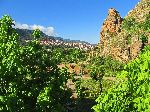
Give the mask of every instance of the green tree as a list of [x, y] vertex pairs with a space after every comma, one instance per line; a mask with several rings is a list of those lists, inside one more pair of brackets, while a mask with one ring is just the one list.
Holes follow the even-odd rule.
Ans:
[[[70, 94], [65, 90], [65, 86], [69, 75], [66, 68], [60, 70], [57, 66], [56, 62], [51, 53], [44, 49], [42, 45], [40, 45], [38, 40], [36, 39], [27, 43], [25, 46], [21, 46], [18, 40], [18, 35], [15, 30], [16, 29], [12, 29], [13, 21], [10, 16], [3, 16], [3, 17], [0, 21], [0, 77], [0, 111], [7, 112], [13, 112], [20, 111], [33, 112], [38, 111], [36, 112], [47, 111], [56, 112], [65, 111], [65, 105], [70, 96], [69, 97]], [[35, 30], [33, 34], [35, 38], [40, 38], [40, 34], [35, 32], [39, 32], [39, 30]]]
[[91, 60], [90, 69], [90, 75], [92, 78], [93, 79], [100, 82], [100, 93], [102, 93], [102, 87], [103, 89], [102, 84], [103, 83], [102, 80], [104, 76], [116, 76], [116, 74], [122, 70], [123, 66], [123, 64], [122, 64], [118, 61], [115, 60], [110, 57], [95, 57]]
[[41, 31], [39, 29], [35, 29], [33, 32], [32, 37], [33, 35], [34, 39], [37, 39], [41, 37]]
[[146, 21], [141, 22], [137, 22], [135, 19], [130, 17], [131, 18], [128, 18], [124, 19], [122, 25], [122, 29], [126, 31], [126, 32], [129, 36], [128, 37], [128, 44], [131, 44], [132, 43], [131, 39], [132, 40], [133, 35], [137, 35], [139, 38], [139, 40], [141, 40], [143, 44], [144, 47], [146, 42], [147, 44], [148, 40], [148, 35], [150, 31], [150, 15], [144, 15], [146, 19], [144, 20]]
[[85, 56], [86, 58], [84, 51], [79, 50], [81, 49], [72, 48], [68, 48], [70, 49], [66, 49], [65, 54], [65, 55], [64, 61], [68, 60], [66, 61], [70, 63], [75, 63], [73, 62], [78, 63], [80, 61], [81, 61], [85, 60]]
[[136, 59], [130, 62], [126, 65], [124, 69], [121, 73], [121, 74], [122, 75], [118, 74], [118, 79], [120, 82], [116, 85], [98, 97], [96, 101], [97, 103], [99, 103], [92, 108], [96, 111], [94, 112], [148, 112], [150, 109], [150, 77], [149, 79], [150, 71], [150, 46], [146, 46], [142, 52], [142, 54]]

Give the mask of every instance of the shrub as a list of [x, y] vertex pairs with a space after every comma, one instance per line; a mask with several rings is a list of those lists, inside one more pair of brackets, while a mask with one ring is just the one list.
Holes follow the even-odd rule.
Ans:
[[16, 33], [15, 29], [12, 28], [13, 22], [13, 20], [8, 16], [3, 16], [3, 17], [0, 21], [0, 77], [0, 111], [6, 112], [8, 111], [13, 112], [20, 111], [33, 112], [37, 111], [38, 112], [45, 111], [49, 111], [53, 112], [60, 111], [60, 109], [62, 109], [61, 111], [65, 111], [65, 104], [67, 100], [68, 97], [69, 100], [69, 95], [65, 90], [65, 85], [67, 81], [69, 75], [66, 69], [64, 69], [60, 70], [57, 66], [55, 59], [56, 58], [52, 58], [52, 54], [50, 53], [46, 50], [40, 45], [38, 39], [40, 36], [39, 30], [35, 30], [33, 34], [35, 39], [24, 46], [20, 46], [18, 39], [19, 35]]
[[107, 91], [97, 98], [95, 102], [99, 103], [92, 108], [97, 112], [144, 112], [142, 111], [147, 112], [150, 110], [150, 77], [149, 79], [150, 73], [150, 46], [146, 46], [141, 55], [136, 59], [130, 62], [125, 66], [123, 71], [122, 71], [120, 76], [119, 73], [117, 77], [120, 78], [120, 83]]
[[117, 73], [122, 70], [123, 66], [124, 65], [120, 62], [116, 60], [112, 59], [112, 57], [108, 57], [110, 56], [106, 57], [96, 57], [91, 60], [90, 67], [90, 73], [91, 77], [97, 80], [98, 77], [102, 75], [107, 76], [116, 76]]

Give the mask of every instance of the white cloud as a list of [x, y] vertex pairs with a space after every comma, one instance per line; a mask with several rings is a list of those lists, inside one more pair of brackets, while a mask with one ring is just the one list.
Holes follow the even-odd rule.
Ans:
[[39, 25], [34, 25], [36, 24], [32, 25], [23, 24], [16, 22], [15, 23], [15, 28], [24, 29], [26, 29], [33, 30], [38, 28], [39, 29], [44, 33], [49, 36], [53, 36], [56, 35], [54, 31], [54, 28], [52, 27], [46, 27]]

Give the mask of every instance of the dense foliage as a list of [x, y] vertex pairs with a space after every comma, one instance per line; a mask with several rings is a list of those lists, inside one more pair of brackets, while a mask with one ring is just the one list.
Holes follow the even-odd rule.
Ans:
[[7, 112], [7, 111], [14, 112], [20, 111], [31, 112], [40, 111], [38, 112], [47, 111], [56, 112], [65, 111], [65, 105], [70, 96], [67, 93], [65, 87], [68, 77], [68, 73], [66, 69], [62, 69], [60, 70], [57, 66], [56, 62], [51, 53], [49, 52], [40, 45], [38, 39], [36, 39], [40, 37], [40, 32], [39, 30], [35, 30], [33, 34], [34, 38], [34, 40], [29, 42], [24, 46], [20, 45], [18, 40], [19, 36], [16, 32], [12, 27], [13, 23], [13, 20], [8, 16], [3, 16], [3, 17], [0, 21], [0, 77], [0, 111]]
[[118, 61], [111, 58], [112, 57], [106, 57], [101, 56], [97, 57], [93, 57], [95, 58], [91, 59], [90, 66], [90, 74], [91, 78], [97, 81], [99, 81], [99, 89], [100, 95], [103, 91], [103, 84], [102, 80], [105, 75], [105, 77], [112, 76], [110, 77], [114, 76], [115, 77], [117, 73], [121, 71], [123, 67], [123, 64]]
[[[80, 86], [80, 94], [82, 98], [87, 98], [96, 100], [95, 99], [100, 95], [99, 88], [99, 81], [98, 81], [91, 79], [85, 79], [87, 80], [81, 79]], [[103, 93], [105, 90], [106, 92], [108, 88], [110, 88], [114, 83], [115, 85], [115, 81], [109, 80], [104, 80], [102, 81]]]
[[[38, 112], [67, 112], [67, 104], [70, 100], [71, 92], [67, 89], [66, 84], [69, 77], [74, 82], [77, 95], [78, 99], [78, 102], [86, 98], [94, 100], [96, 99], [97, 104], [92, 108], [97, 112], [138, 112], [145, 111], [149, 112], [150, 108], [150, 80], [149, 76], [150, 72], [150, 46], [145, 47], [138, 58], [130, 62], [125, 66], [120, 62], [115, 60], [110, 57], [96, 56], [88, 60], [85, 52], [79, 49], [73, 48], [65, 48], [61, 46], [58, 47], [54, 46], [44, 46], [40, 44], [41, 34], [42, 32], [38, 29], [34, 30], [32, 34], [33, 39], [26, 43], [21, 43], [19, 40], [19, 36], [16, 31], [13, 27], [13, 20], [8, 16], [4, 16], [0, 21], [0, 89], [0, 111], [5, 112], [14, 112], [18, 111], [33, 112], [37, 111]], [[138, 22], [133, 18], [124, 19], [122, 26], [123, 30], [127, 33], [128, 44], [132, 44], [132, 36], [137, 35], [143, 44], [145, 46], [148, 41], [148, 36], [150, 21], [150, 16], [147, 16], [145, 21], [141, 22]], [[64, 65], [64, 63], [77, 63], [77, 65], [80, 65], [80, 74], [73, 73], [71, 74], [68, 73], [66, 68], [59, 69], [57, 65]], [[92, 79], [85, 80], [81, 78], [83, 74], [84, 74], [84, 69], [87, 69], [88, 73]], [[116, 81], [103, 79], [105, 77], [115, 78]], [[71, 69], [75, 68], [74, 64], [71, 64]], [[98, 52], [99, 48], [93, 49]], [[77, 74], [80, 78], [76, 78]], [[111, 89], [110, 87], [114, 84]], [[87, 64], [82, 64], [85, 62]], [[97, 98], [98, 94], [100, 96]]]
[[54, 48], [50, 48], [51, 51], [49, 51], [53, 54], [53, 58], [57, 59], [59, 62], [64, 63], [78, 63], [78, 62], [86, 60], [86, 58], [85, 51], [79, 50], [81, 49], [73, 48], [64, 48], [58, 47], [60, 48], [55, 47]]
[[147, 112], [150, 110], [150, 77], [149, 79], [150, 71], [150, 46], [146, 46], [141, 55], [136, 59], [132, 61], [125, 66], [123, 71], [122, 71], [120, 76], [118, 73], [118, 78], [120, 79], [120, 83], [107, 91], [97, 98], [96, 102], [99, 103], [92, 108], [97, 112], [144, 112], [142, 111]]
[[120, 62], [116, 60], [112, 59], [112, 57], [106, 57], [101, 56], [97, 57], [93, 57], [90, 62], [90, 74], [93, 79], [98, 80], [99, 77], [104, 76], [116, 76], [118, 72], [122, 70], [123, 66], [124, 65]]
[[132, 17], [124, 19], [122, 25], [122, 29], [125, 30], [125, 31], [128, 35], [128, 43], [130, 44], [132, 43], [131, 39], [132, 41], [131, 37], [132, 39], [132, 35], [137, 35], [143, 44], [148, 42], [148, 35], [147, 35], [149, 31], [150, 33], [150, 15], [145, 15], [145, 19], [146, 17], [145, 21], [141, 22], [138, 22], [134, 19], [136, 18], [130, 18]]

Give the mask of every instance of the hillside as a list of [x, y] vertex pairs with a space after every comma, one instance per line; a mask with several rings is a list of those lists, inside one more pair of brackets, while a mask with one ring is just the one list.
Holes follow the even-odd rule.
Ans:
[[[94, 48], [95, 44], [91, 44], [87, 42], [83, 41], [77, 40], [64, 39], [60, 37], [49, 36], [42, 32], [41, 33], [41, 44], [47, 45], [48, 46], [52, 46], [50, 45], [55, 46], [68, 47], [75, 48], [79, 48], [85, 50], [90, 50]], [[20, 39], [23, 41], [32, 40], [32, 32], [33, 32], [32, 30], [24, 29], [19, 29], [17, 28], [16, 30], [19, 35], [20, 35]]]
[[106, 18], [101, 29], [100, 36], [100, 49], [101, 55], [109, 55], [118, 60], [124, 62], [128, 62], [128, 61], [133, 59], [136, 58], [141, 50], [145, 45], [150, 44], [150, 15], [149, 17], [150, 11], [150, 0], [141, 0], [135, 7], [135, 8], [128, 13], [126, 17], [122, 18], [119, 14], [120, 13], [113, 8], [109, 9], [107, 18]]
[[37, 29], [35, 31], [26, 29], [33, 29], [32, 25], [25, 29], [14, 29], [14, 21], [9, 15], [4, 15], [0, 20], [0, 95], [0, 111], [5, 112], [56, 112], [131, 112], [150, 112], [150, 37], [150, 0], [141, 0], [124, 18], [120, 16], [119, 12], [113, 8], [108, 9], [108, 15], [103, 24], [100, 33], [100, 42], [97, 46], [84, 41], [76, 40], [64, 39], [60, 37], [49, 36]]

